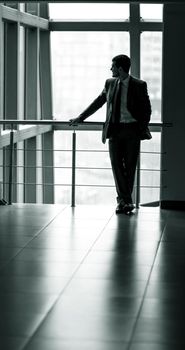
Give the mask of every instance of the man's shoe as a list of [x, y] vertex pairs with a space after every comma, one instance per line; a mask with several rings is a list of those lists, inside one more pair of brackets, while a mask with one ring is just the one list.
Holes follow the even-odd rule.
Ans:
[[125, 204], [123, 204], [119, 203], [116, 208], [116, 212], [115, 210], [116, 214], [118, 214], [124, 213], [124, 210]]
[[132, 203], [128, 203], [126, 204], [125, 204], [123, 208], [123, 212], [126, 214], [130, 214], [134, 209], [135, 207]]

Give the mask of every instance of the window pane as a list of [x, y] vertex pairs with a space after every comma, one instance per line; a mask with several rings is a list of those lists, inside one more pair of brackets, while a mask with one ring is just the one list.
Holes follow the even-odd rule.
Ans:
[[[129, 34], [125, 32], [61, 32], [63, 33], [56, 32], [51, 34], [52, 71], [53, 83], [54, 116], [58, 119], [67, 120], [72, 117], [75, 117], [83, 111], [102, 91], [106, 79], [112, 76], [110, 70], [112, 57], [121, 53], [129, 54]], [[94, 121], [105, 121], [105, 105], [87, 120]]]
[[102, 188], [85, 186], [86, 187], [77, 187], [76, 190], [76, 205], [92, 205], [90, 204], [97, 205], [112, 205], [116, 204], [115, 199], [116, 195], [114, 187], [100, 187]]
[[152, 107], [152, 122], [161, 122], [161, 86], [162, 64], [162, 33], [158, 32], [143, 32], [141, 35], [141, 77], [147, 81], [149, 94], [150, 96]]
[[141, 179], [140, 183], [141, 187], [140, 192], [140, 202], [143, 204], [149, 203], [158, 202], [160, 197], [160, 169], [161, 137], [161, 133], [157, 132], [152, 132], [152, 140], [148, 141], [141, 142], [141, 161], [140, 165], [141, 171]]
[[[110, 205], [115, 202], [116, 194], [108, 151], [108, 143], [104, 146], [101, 141], [101, 131], [77, 131], [76, 136], [76, 150], [77, 148], [76, 157], [76, 204], [94, 204], [96, 203], [101, 204], [106, 204]], [[55, 159], [55, 203], [71, 203], [71, 187], [72, 171], [71, 167], [72, 163], [71, 151], [72, 139], [72, 131], [58, 131], [54, 133], [55, 149], [54, 155]]]
[[20, 26], [19, 29], [19, 34], [20, 42], [18, 47], [19, 51], [18, 50], [19, 58], [19, 65], [18, 84], [18, 100], [19, 112], [19, 116], [17, 116], [21, 119], [24, 119], [24, 105], [25, 83], [24, 75], [25, 75], [24, 69], [25, 65], [25, 30], [23, 26]]
[[25, 12], [25, 4], [19, 4], [19, 7], [20, 11]]
[[54, 187], [55, 203], [70, 204], [71, 202], [71, 183], [72, 173], [71, 169], [72, 159], [72, 154], [71, 150], [72, 146], [72, 133], [69, 131], [55, 131], [54, 134], [54, 181], [55, 185]]
[[118, 4], [109, 3], [111, 4], [101, 3], [71, 3], [53, 4], [53, 3], [49, 5], [50, 13], [50, 18], [56, 20], [64, 20], [68, 19], [75, 20], [124, 20], [129, 18], [129, 4], [122, 4], [116, 3]]
[[141, 4], [140, 7], [140, 15], [143, 20], [151, 20], [162, 21], [163, 15], [163, 5], [155, 4]]

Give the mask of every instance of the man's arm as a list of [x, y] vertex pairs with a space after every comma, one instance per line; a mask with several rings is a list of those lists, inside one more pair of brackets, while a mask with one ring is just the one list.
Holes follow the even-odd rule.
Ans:
[[69, 125], [73, 126], [77, 125], [77, 124], [82, 122], [91, 115], [93, 114], [100, 108], [105, 104], [106, 100], [106, 89], [104, 86], [104, 88], [100, 95], [84, 110], [77, 118], [71, 119], [69, 121]]

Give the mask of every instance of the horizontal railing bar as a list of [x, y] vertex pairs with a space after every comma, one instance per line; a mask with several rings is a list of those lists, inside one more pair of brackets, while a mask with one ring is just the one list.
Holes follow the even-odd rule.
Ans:
[[[36, 166], [12, 165], [12, 168], [18, 169], [16, 168], [37, 169], [44, 169], [42, 168], [50, 169], [48, 168], [55, 169], [70, 169], [71, 171], [72, 167], [70, 166], [43, 166]], [[81, 167], [76, 166], [76, 170], [112, 170], [112, 168], [110, 167]], [[146, 169], [141, 168], [138, 170], [143, 171], [165, 171], [167, 170], [155, 169]], [[10, 165], [0, 165], [0, 168], [10, 168]]]
[[[0, 125], [24, 125], [55, 125], [69, 126], [70, 129], [75, 129], [79, 127], [80, 126], [84, 125], [99, 126], [103, 126], [104, 122], [84, 122], [80, 123], [76, 126], [71, 126], [69, 125], [69, 121], [53, 120], [54, 119], [48, 120], [50, 119], [34, 120], [35, 119], [24, 120], [18, 119], [20, 120], [14, 119], [0, 119]], [[161, 127], [162, 126], [172, 126], [172, 123], [152, 122], [148, 125], [153, 126], [157, 126]]]
[[[56, 152], [72, 152], [72, 149], [29, 149], [25, 148], [19, 149], [20, 148], [15, 148], [15, 151], [29, 151], [34, 152], [32, 151], [43, 152], [47, 151]], [[87, 150], [79, 149], [81, 150], [76, 149], [77, 154], [78, 153], [80, 152], [87, 153], [108, 153], [108, 150]], [[155, 154], [159, 155], [167, 153], [165, 152], [160, 152], [140, 151], [140, 154]], [[0, 148], [1, 151], [4, 148]]]
[[[21, 185], [38, 186], [67, 186], [71, 187], [71, 184], [56, 184], [54, 185], [50, 183], [43, 183], [45, 184], [39, 183], [34, 183], [16, 182], [12, 182], [12, 185]], [[110, 188], [115, 188], [115, 186], [113, 185], [102, 185], [94, 184], [96, 185], [90, 184], [75, 184], [76, 187], [87, 187]], [[145, 187], [144, 185], [139, 187], [143, 188], [162, 188], [162, 186], [146, 186]], [[10, 183], [8, 182], [4, 182], [5, 185], [7, 185]], [[135, 185], [134, 187], [136, 187]], [[164, 185], [163, 187], [165, 187]]]
[[[27, 185], [32, 186], [30, 185], [37, 186], [55, 186], [53, 187], [58, 186], [70, 186], [71, 188], [71, 184], [64, 184], [66, 183], [60, 184], [62, 183], [58, 184], [54, 184], [54, 185], [50, 183], [43, 183], [45, 184], [39, 183], [35, 183], [19, 182], [12, 182], [12, 185]], [[85, 185], [87, 184], [75, 184], [75, 186], [80, 187], [113, 187], [114, 189], [114, 185], [100, 185], [96, 184], [98, 185], [89, 184]], [[7, 185], [10, 183], [8, 182], [4, 182], [5, 185]]]
[[[70, 169], [71, 171], [72, 167], [70, 166], [43, 166], [45, 165], [41, 166], [29, 166], [13, 165], [12, 168], [17, 168], [15, 169], [19, 168], [34, 169], [52, 168], [53, 169]], [[113, 168], [109, 167], [111, 168], [101, 167], [76, 167], [77, 170], [83, 170], [81, 169], [88, 170], [110, 170]], [[9, 165], [0, 165], [0, 168], [8, 168], [11, 166]]]

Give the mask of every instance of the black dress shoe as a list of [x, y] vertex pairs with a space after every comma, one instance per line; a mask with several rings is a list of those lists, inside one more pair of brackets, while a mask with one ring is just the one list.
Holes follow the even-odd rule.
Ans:
[[124, 204], [120, 203], [119, 203], [116, 208], [116, 214], [129, 214], [134, 210], [135, 206], [131, 203]]
[[125, 204], [123, 204], [119, 203], [116, 208], [116, 212], [115, 210], [116, 214], [118, 214], [124, 213], [124, 210]]
[[125, 204], [123, 209], [125, 214], [129, 214], [134, 210], [135, 206], [131, 203], [126, 203], [128, 204]]

